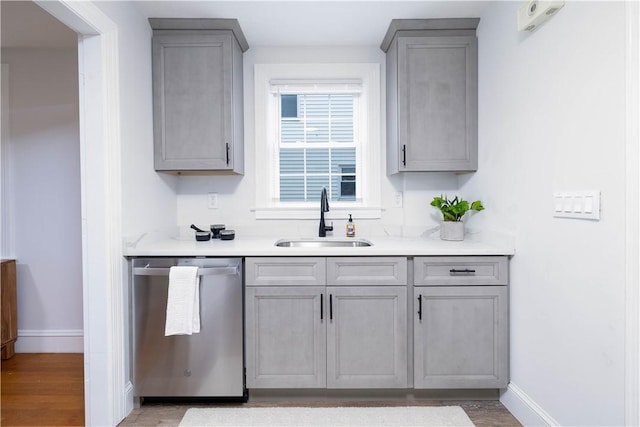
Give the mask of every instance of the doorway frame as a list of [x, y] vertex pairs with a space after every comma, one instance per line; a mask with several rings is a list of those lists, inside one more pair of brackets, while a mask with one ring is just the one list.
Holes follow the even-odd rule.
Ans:
[[625, 33], [626, 43], [625, 62], [626, 110], [625, 188], [627, 204], [626, 210], [625, 271], [625, 380], [624, 388], [625, 404], [625, 425], [640, 425], [640, 255], [640, 150], [639, 146], [640, 142], [640, 4], [635, 1], [625, 1]]
[[119, 57], [119, 27], [92, 2], [33, 0], [42, 8], [78, 34], [78, 43], [81, 187], [83, 273], [83, 296], [85, 425], [116, 425], [131, 411], [133, 403], [133, 390], [126, 371], [123, 282], [125, 283], [122, 246], [121, 185], [121, 159]]

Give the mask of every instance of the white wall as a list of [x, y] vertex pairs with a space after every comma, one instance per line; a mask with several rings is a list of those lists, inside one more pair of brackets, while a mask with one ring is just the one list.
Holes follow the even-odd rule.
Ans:
[[[175, 176], [155, 173], [153, 162], [153, 136], [151, 42], [152, 32], [148, 21], [138, 10], [135, 2], [95, 2], [96, 6], [118, 27], [118, 46], [121, 147], [122, 232], [124, 236], [141, 236], [149, 231], [175, 227], [177, 207], [176, 194], [177, 180]], [[126, 336], [114, 338], [123, 340], [125, 397], [124, 416], [133, 409], [133, 398], [130, 338], [128, 335], [129, 325], [130, 303], [128, 290], [130, 283], [128, 272], [123, 260], [122, 294], [124, 298], [124, 313], [123, 326]], [[97, 414], [103, 409], [99, 403], [101, 396], [92, 393]], [[93, 374], [98, 371], [104, 360], [98, 355], [92, 369]], [[96, 419], [105, 419], [100, 415], [96, 415]]]
[[[245, 158], [245, 176], [180, 176], [178, 188], [178, 225], [185, 226], [195, 223], [202, 227], [217, 223], [227, 224], [227, 228], [246, 230], [253, 233], [263, 232], [273, 234], [281, 232], [310, 236], [317, 234], [318, 220], [285, 221], [281, 220], [255, 220], [255, 215], [252, 211], [256, 204], [254, 97], [254, 64], [266, 63], [380, 63], [383, 100], [380, 115], [384, 118], [384, 85], [385, 55], [377, 46], [341, 47], [310, 47], [304, 48], [252, 47], [244, 54]], [[433, 196], [445, 192], [452, 193], [457, 190], [458, 180], [454, 173], [408, 173], [387, 177], [384, 145], [386, 141], [384, 123], [380, 123], [380, 131], [383, 136], [380, 156], [381, 198], [384, 211], [381, 219], [371, 220], [354, 219], [357, 223], [357, 234], [362, 237], [384, 233], [383, 227], [392, 232], [396, 232], [404, 225], [405, 232], [417, 234], [437, 226], [437, 211], [429, 205]], [[210, 191], [218, 193], [218, 209], [207, 209], [207, 195]], [[343, 236], [345, 218], [336, 218], [334, 236]], [[394, 196], [397, 191], [403, 192], [403, 208], [394, 207]], [[327, 215], [329, 220], [334, 219], [330, 211]]]
[[[511, 383], [517, 386], [502, 397], [513, 412], [534, 424], [538, 415], [563, 425], [623, 425], [624, 421], [625, 157], [625, 39], [624, 3], [620, 2], [568, 2], [556, 16], [533, 33], [517, 33], [516, 12], [521, 2], [496, 2], [483, 14], [479, 28], [479, 172], [460, 178], [461, 191], [480, 195], [488, 209], [474, 219], [478, 226], [503, 229], [516, 235], [516, 254], [511, 263], [510, 309], [511, 321]], [[602, 192], [602, 216], [600, 222], [552, 218], [552, 192], [560, 190], [584, 190], [597, 189]], [[544, 409], [533, 417], [517, 403], [521, 398], [530, 399], [531, 406]], [[514, 390], [524, 393], [514, 397]]]
[[137, 235], [148, 231], [176, 225], [176, 177], [171, 175], [155, 173], [153, 163], [153, 138], [151, 44], [152, 31], [148, 22], [136, 8], [135, 2], [96, 2], [95, 4], [118, 26], [120, 51], [119, 63], [120, 71], [120, 86], [122, 177], [122, 230], [124, 235]]
[[80, 203], [80, 164], [77, 53], [73, 50], [2, 49], [2, 62], [9, 64], [9, 122], [10, 138], [6, 142], [5, 211], [10, 231], [4, 246], [7, 251], [3, 256], [17, 258], [18, 319], [19, 338], [16, 344], [16, 352], [82, 352], [82, 271]]

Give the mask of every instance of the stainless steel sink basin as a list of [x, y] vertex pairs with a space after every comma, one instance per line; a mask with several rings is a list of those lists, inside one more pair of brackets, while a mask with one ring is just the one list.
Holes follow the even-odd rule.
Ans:
[[274, 244], [278, 247], [289, 247], [312, 248], [331, 248], [354, 247], [366, 247], [373, 246], [373, 243], [367, 240], [363, 239], [328, 240], [308, 238], [310, 239], [283, 239], [279, 240]]

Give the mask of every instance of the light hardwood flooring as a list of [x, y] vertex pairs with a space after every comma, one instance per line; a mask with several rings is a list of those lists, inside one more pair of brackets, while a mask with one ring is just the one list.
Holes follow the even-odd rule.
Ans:
[[29, 354], [19, 353], [9, 359], [1, 361], [0, 410], [2, 426], [84, 426], [84, 393], [83, 354]]
[[[2, 426], [84, 426], [84, 401], [83, 354], [16, 354], [13, 358], [2, 361], [0, 408]], [[400, 401], [349, 401], [341, 402], [320, 400], [311, 402], [250, 402], [243, 405], [252, 407], [281, 406], [289, 407], [300, 406], [312, 407], [327, 406], [390, 406], [423, 405], [431, 406], [452, 405], [461, 406], [477, 427], [486, 427], [517, 426], [521, 425], [506, 409], [500, 402], [493, 400], [485, 400], [477, 401], [431, 400], [404, 402]], [[200, 405], [174, 404], [148, 404], [136, 409], [118, 425], [123, 427], [136, 426], [177, 426], [188, 408]]]

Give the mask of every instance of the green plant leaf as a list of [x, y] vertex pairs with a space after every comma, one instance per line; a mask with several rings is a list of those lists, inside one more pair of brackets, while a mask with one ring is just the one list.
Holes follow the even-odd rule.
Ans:
[[480, 211], [484, 210], [484, 208], [480, 200], [475, 200], [471, 205], [471, 209], [476, 211]]
[[477, 211], [485, 210], [480, 200], [475, 200], [470, 206], [469, 202], [457, 196], [450, 200], [447, 196], [439, 195], [441, 196], [435, 196], [430, 205], [439, 209], [443, 215], [444, 221], [461, 221], [463, 216], [471, 209]]
[[432, 199], [431, 206], [433, 206], [439, 208], [441, 208], [445, 201], [442, 197], [435, 196], [433, 200]]

